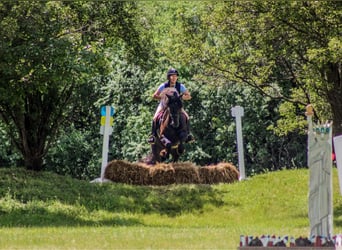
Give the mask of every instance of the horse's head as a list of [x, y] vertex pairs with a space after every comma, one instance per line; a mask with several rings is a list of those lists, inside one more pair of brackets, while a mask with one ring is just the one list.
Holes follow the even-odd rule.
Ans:
[[181, 110], [183, 106], [182, 97], [182, 95], [179, 95], [178, 92], [173, 92], [173, 94], [172, 95], [166, 94], [166, 95], [168, 99], [167, 109], [169, 110], [170, 116], [171, 122], [170, 120], [170, 125], [175, 128], [178, 128], [180, 123], [179, 120], [180, 120], [180, 116]]

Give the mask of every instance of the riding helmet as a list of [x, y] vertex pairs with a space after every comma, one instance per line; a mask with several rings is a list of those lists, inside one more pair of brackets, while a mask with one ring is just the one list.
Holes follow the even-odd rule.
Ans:
[[169, 79], [169, 76], [173, 75], [177, 75], [178, 76], [179, 75], [177, 70], [173, 68], [172, 68], [168, 70], [167, 75], [167, 79]]

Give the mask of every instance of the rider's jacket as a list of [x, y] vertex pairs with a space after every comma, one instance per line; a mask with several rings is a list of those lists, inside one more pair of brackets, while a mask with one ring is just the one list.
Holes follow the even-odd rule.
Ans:
[[[177, 90], [178, 94], [181, 94], [181, 83], [180, 83], [177, 81], [175, 85], [175, 87]], [[170, 82], [168, 81], [164, 83], [164, 88], [166, 88], [170, 87]]]
[[[186, 91], [186, 87], [181, 83], [177, 81], [175, 87], [178, 93], [180, 94], [185, 92]], [[163, 83], [159, 86], [158, 91], [161, 92], [166, 88], [170, 87], [170, 82], [168, 81]]]

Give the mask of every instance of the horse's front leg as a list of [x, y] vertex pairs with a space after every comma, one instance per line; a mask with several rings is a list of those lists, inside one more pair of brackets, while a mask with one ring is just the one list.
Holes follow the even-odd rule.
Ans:
[[153, 143], [155, 144], [151, 145], [152, 157], [152, 161], [154, 164], [160, 162], [161, 162], [160, 149], [157, 144], [158, 143]]
[[160, 156], [162, 160], [163, 161], [167, 160], [169, 157], [169, 153], [168, 149], [165, 148], [160, 151]]

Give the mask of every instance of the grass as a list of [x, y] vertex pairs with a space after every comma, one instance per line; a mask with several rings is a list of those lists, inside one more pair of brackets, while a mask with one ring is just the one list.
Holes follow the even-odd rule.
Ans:
[[[18, 168], [0, 168], [0, 249], [236, 249], [239, 244], [240, 234], [259, 236], [263, 234], [287, 235], [297, 237], [301, 236], [306, 237], [309, 233], [309, 224], [307, 212], [308, 180], [308, 169], [278, 171], [255, 176], [245, 181], [232, 184], [206, 185], [135, 186], [111, 183], [94, 184], [46, 172], [33, 172]], [[334, 170], [334, 233], [342, 232], [342, 200], [339, 190], [336, 168]]]

